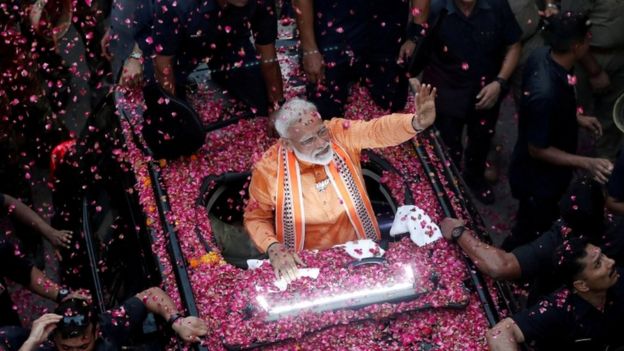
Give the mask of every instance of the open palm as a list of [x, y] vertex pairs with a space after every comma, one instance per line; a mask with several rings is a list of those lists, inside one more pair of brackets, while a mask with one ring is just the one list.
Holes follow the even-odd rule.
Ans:
[[436, 116], [435, 102], [436, 88], [435, 88], [428, 84], [420, 84], [417, 79], [414, 79], [409, 81], [415, 92], [415, 97], [417, 121], [419, 126], [424, 129], [430, 126], [434, 123]]

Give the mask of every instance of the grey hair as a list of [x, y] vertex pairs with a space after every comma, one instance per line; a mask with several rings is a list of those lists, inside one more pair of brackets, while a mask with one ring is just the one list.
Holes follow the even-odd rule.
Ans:
[[313, 112], [317, 112], [316, 106], [310, 102], [300, 98], [293, 98], [283, 104], [279, 110], [275, 113], [274, 122], [275, 129], [276, 129], [281, 138], [287, 138], [288, 129], [306, 113]]

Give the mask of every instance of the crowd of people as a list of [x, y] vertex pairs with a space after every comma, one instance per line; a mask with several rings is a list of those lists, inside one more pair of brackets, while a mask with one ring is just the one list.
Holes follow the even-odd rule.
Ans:
[[[116, 309], [106, 313], [95, 310], [89, 291], [68, 288], [45, 275], [41, 239], [45, 238], [62, 257], [76, 232], [54, 227], [31, 208], [35, 203], [30, 180], [35, 169], [50, 173], [49, 158], [55, 145], [77, 136], [65, 123], [76, 101], [88, 97], [90, 109], [82, 118], [90, 118], [112, 90], [155, 89], [162, 97], [186, 104], [193, 84], [190, 74], [205, 63], [212, 83], [244, 118], [269, 117], [278, 140], [253, 167], [243, 226], [259, 252], [267, 256], [278, 279], [295, 280], [304, 263], [297, 253], [302, 250], [321, 250], [356, 239], [381, 239], [377, 221], [362, 178], [360, 150], [398, 145], [434, 125], [453, 163], [459, 168], [474, 200], [495, 207], [503, 200], [493, 190], [500, 173], [507, 173], [512, 194], [519, 204], [514, 226], [500, 247], [483, 242], [463, 218], [446, 218], [439, 224], [444, 238], [462, 250], [482, 273], [494, 279], [525, 283], [529, 291], [525, 309], [493, 326], [486, 336], [490, 350], [517, 350], [522, 342], [537, 350], [624, 350], [624, 282], [619, 279], [624, 249], [624, 126], [624, 4], [618, 0], [308, 0], [138, 0], [120, 1], [10, 0], [0, 4], [1, 37], [0, 60], [0, 210], [3, 221], [0, 240], [0, 347], [12, 350], [119, 350], [150, 313], [161, 316], [184, 342], [195, 342], [209, 331], [204, 320], [181, 314], [169, 296], [157, 286], [138, 292]], [[293, 24], [305, 86], [303, 96], [286, 100], [286, 82], [278, 54], [278, 31]], [[510, 95], [517, 113], [517, 137], [508, 169], [498, 169], [489, 160], [503, 100]], [[9, 294], [6, 278], [59, 305], [23, 329]], [[374, 103], [389, 114], [365, 121], [349, 121], [342, 118], [351, 87], [356, 84], [365, 87]], [[71, 59], [66, 49], [80, 39], [85, 53]], [[80, 207], [52, 208], [61, 217], [82, 211]], [[71, 79], [85, 78], [89, 90], [75, 89]], [[74, 40], [64, 38], [71, 26], [79, 36]], [[414, 94], [414, 108], [407, 104], [410, 86]], [[78, 63], [86, 67], [87, 73], [79, 72]]]

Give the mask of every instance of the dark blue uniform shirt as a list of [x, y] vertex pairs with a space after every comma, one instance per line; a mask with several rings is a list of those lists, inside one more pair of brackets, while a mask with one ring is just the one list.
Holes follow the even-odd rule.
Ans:
[[[7, 278], [24, 286], [30, 285], [31, 272], [33, 265], [24, 256], [18, 256], [16, 246], [3, 236], [0, 240], [0, 326], [11, 325], [19, 325], [20, 323], [18, 316], [13, 308], [13, 303], [9, 295], [6, 283], [4, 279]], [[1, 205], [2, 205], [4, 197], [0, 194]]]
[[478, 0], [471, 14], [468, 18], [458, 9], [453, 0], [433, 0], [428, 23], [433, 24], [443, 10], [446, 9], [447, 14], [440, 24], [438, 33], [432, 40], [432, 49], [430, 61], [423, 73], [423, 81], [437, 87], [442, 114], [460, 117], [476, 103], [476, 96], [483, 86], [493, 81], [500, 70], [508, 47], [520, 40], [522, 32], [506, 0]]
[[621, 328], [624, 323], [624, 271], [619, 267], [618, 271], [621, 276], [614, 286], [608, 289], [604, 311], [600, 312], [591, 304], [579, 296], [564, 289], [550, 295], [534, 306], [512, 317], [528, 342], [535, 341], [540, 345], [539, 350], [590, 350], [595, 351], [615, 349], [619, 346], [624, 345], [624, 335]]
[[274, 0], [250, 0], [245, 7], [236, 7], [231, 4], [222, 9], [215, 0], [204, 0], [200, 1], [186, 0], [165, 0], [156, 6], [156, 17], [153, 30], [154, 48], [156, 54], [165, 55], [175, 55], [178, 60], [178, 65], [189, 71], [204, 58], [210, 57], [220, 63], [227, 62], [247, 61], [250, 57], [255, 57], [255, 51], [250, 40], [252, 36], [256, 45], [266, 45], [274, 42], [277, 36], [277, 22]]
[[510, 167], [510, 183], [513, 195], [520, 199], [532, 196], [538, 198], [558, 199], [564, 192], [572, 178], [573, 168], [554, 165], [531, 157], [528, 148], [530, 144], [538, 148], [544, 148], [553, 147], [569, 153], [577, 153], [578, 126], [576, 116], [576, 109], [575, 86], [569, 83], [569, 77], [573, 77], [573, 72], [567, 71], [550, 57], [550, 48], [545, 47], [536, 50], [528, 59], [523, 72], [523, 84], [519, 115], [519, 124], [518, 139], [513, 152]]
[[370, 49], [366, 54], [381, 55], [390, 54], [398, 56], [398, 48], [405, 34], [405, 29], [409, 9], [408, 0], [391, 0], [387, 1], [375, 0], [314, 0], [314, 28], [316, 44], [326, 55], [326, 59], [332, 57], [334, 52], [342, 50], [354, 50], [359, 55], [361, 50]]

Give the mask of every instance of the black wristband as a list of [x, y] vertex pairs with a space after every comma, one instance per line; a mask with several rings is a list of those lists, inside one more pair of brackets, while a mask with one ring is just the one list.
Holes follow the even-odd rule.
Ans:
[[412, 21], [410, 21], [407, 26], [406, 31], [406, 39], [410, 40], [414, 42], [417, 42], [424, 36], [422, 32], [423, 32], [423, 26]]
[[171, 328], [172, 328], [174, 323], [179, 319], [184, 318], [183, 314], [175, 313], [170, 316], [170, 317], [167, 321], [168, 326]]
[[493, 80], [499, 83], [503, 92], [507, 92], [509, 89], [509, 84], [507, 80], [501, 77], [497, 77]]
[[70, 293], [70, 291], [66, 288], [59, 288], [58, 293], [57, 291], [56, 301], [57, 303], [61, 303]]
[[280, 244], [280, 242], [276, 241], [272, 243], [267, 247], [267, 248], [266, 252], [267, 256], [270, 249], [273, 245]]
[[451, 236], [453, 242], [457, 242], [460, 238], [467, 230], [468, 229], [464, 226], [462, 225], [452, 229]]

